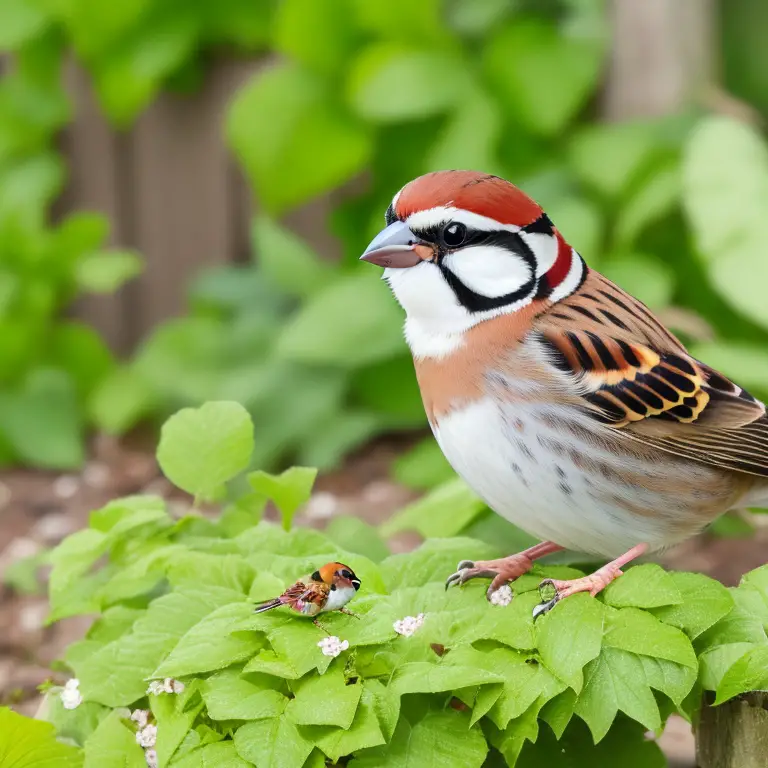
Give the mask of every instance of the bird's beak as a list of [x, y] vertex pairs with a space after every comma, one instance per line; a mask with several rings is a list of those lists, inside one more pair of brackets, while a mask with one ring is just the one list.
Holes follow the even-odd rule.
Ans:
[[407, 226], [404, 222], [395, 221], [380, 232], [369, 245], [360, 259], [385, 268], [406, 268], [415, 266], [423, 262], [423, 258], [417, 249], [426, 247]]
[[361, 583], [359, 579], [355, 578], [351, 580], [351, 582], [354, 587], [356, 591], [360, 589]]

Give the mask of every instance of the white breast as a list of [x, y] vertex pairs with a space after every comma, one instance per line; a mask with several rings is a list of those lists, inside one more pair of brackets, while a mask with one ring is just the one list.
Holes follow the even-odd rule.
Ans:
[[[666, 457], [659, 457], [658, 463], [605, 450], [557, 428], [557, 406], [537, 402], [513, 404], [489, 397], [446, 415], [434, 431], [437, 440], [453, 468], [492, 509], [533, 536], [584, 553], [614, 558], [640, 542], [647, 542], [653, 550], [668, 546], [695, 533], [702, 523], [690, 515], [690, 530], [679, 524], [686, 511], [680, 508], [680, 500], [659, 491], [659, 476], [681, 472], [681, 465]], [[617, 481], [618, 473], [626, 469], [636, 477], [655, 478], [653, 483], [629, 485]], [[572, 422], [580, 420], [587, 431], [595, 428], [588, 417], [569, 410], [561, 415]], [[579, 456], [589, 456], [606, 471], [589, 473], [584, 471]], [[684, 471], [705, 473], [710, 470], [685, 464]], [[648, 510], [648, 515], [636, 513], [639, 508]]]
[[354, 587], [347, 587], [345, 588], [338, 588], [330, 592], [323, 611], [329, 611], [336, 610], [346, 605], [356, 594]]

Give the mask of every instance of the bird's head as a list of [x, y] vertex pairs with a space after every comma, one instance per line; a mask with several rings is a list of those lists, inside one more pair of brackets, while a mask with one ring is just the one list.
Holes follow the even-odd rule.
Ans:
[[360, 259], [385, 267], [384, 276], [407, 315], [406, 334], [415, 354], [419, 355], [419, 348], [440, 347], [438, 339], [459, 335], [477, 323], [500, 314], [516, 312], [536, 299], [556, 301], [572, 293], [583, 281], [586, 270], [583, 260], [566, 242], [537, 203], [512, 184], [500, 178], [478, 172], [453, 170], [430, 173], [411, 181], [396, 194], [386, 213], [386, 227], [370, 244]]
[[326, 564], [312, 573], [311, 578], [314, 581], [323, 583], [329, 586], [334, 590], [359, 590], [361, 582], [350, 567], [338, 562], [331, 562]]

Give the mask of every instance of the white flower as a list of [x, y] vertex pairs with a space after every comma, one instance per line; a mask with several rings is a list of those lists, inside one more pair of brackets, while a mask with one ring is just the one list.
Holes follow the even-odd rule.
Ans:
[[137, 732], [135, 737], [138, 744], [144, 748], [150, 748], [155, 746], [157, 739], [157, 726], [152, 724], [147, 724]]
[[153, 695], [159, 695], [163, 693], [178, 694], [182, 693], [185, 689], [185, 685], [180, 681], [170, 678], [166, 678], [162, 681], [151, 681], [145, 693]]
[[77, 478], [70, 475], [62, 475], [55, 480], [53, 484], [53, 490], [55, 495], [61, 499], [68, 499], [73, 497], [78, 492], [79, 486], [79, 482]]
[[408, 637], [414, 634], [423, 625], [425, 618], [425, 614], [420, 612], [416, 617], [410, 616], [406, 616], [401, 620], [395, 621], [393, 625], [395, 632], [401, 635]]
[[513, 596], [513, 592], [511, 586], [507, 584], [503, 586], [491, 593], [489, 600], [492, 605], [501, 606], [507, 606], [512, 602]]
[[130, 719], [138, 724], [140, 729], [144, 728], [148, 724], [148, 720], [150, 712], [146, 710], [137, 709], [131, 713]]
[[76, 677], [67, 681], [63, 689], [60, 694], [60, 698], [65, 709], [72, 710], [79, 706], [83, 700], [79, 690], [79, 681]]
[[157, 753], [155, 749], [146, 749], [144, 754], [145, 758], [148, 768], [158, 768], [158, 758]]
[[322, 653], [327, 656], [335, 657], [339, 656], [341, 652], [347, 650], [349, 647], [349, 643], [347, 640], [341, 641], [339, 637], [335, 636], [330, 636], [320, 640], [317, 644], [321, 649]]

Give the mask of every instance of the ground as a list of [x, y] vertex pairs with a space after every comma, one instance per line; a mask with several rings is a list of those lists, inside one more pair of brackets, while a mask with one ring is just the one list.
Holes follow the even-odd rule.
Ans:
[[[11, 563], [51, 545], [86, 524], [88, 513], [115, 497], [137, 493], [154, 493], [167, 497], [170, 503], [181, 507], [188, 502], [161, 475], [145, 440], [122, 443], [105, 437], [94, 440], [90, 459], [81, 473], [66, 475], [18, 470], [5, 471], [0, 477], [0, 689], [0, 704], [12, 704], [17, 710], [33, 716], [41, 700], [36, 687], [50, 676], [49, 666], [70, 642], [80, 638], [89, 625], [88, 618], [73, 618], [44, 628], [47, 606], [44, 596], [21, 596], [3, 584], [2, 575]], [[400, 446], [393, 442], [381, 441], [352, 458], [341, 470], [319, 478], [313, 498], [297, 523], [320, 526], [337, 514], [356, 514], [375, 524], [415, 496], [412, 492], [390, 481], [389, 466]], [[743, 573], [764, 563], [768, 529], [760, 528], [752, 538], [740, 539], [699, 536], [665, 555], [662, 562], [669, 567], [705, 572], [729, 585], [736, 584]], [[661, 742], [674, 768], [688, 768], [695, 764], [689, 726], [679, 719], [671, 721]], [[395, 551], [404, 551], [418, 544], [417, 535], [402, 535], [390, 543]]]

